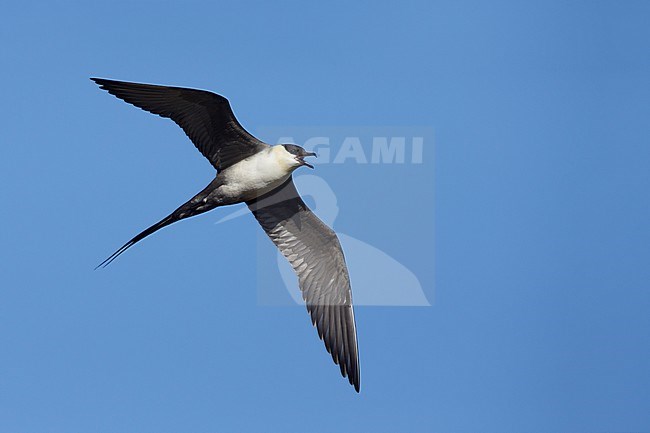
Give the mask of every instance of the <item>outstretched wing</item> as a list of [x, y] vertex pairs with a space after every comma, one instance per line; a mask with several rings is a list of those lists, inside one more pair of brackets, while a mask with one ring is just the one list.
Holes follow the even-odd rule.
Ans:
[[222, 170], [260, 151], [269, 146], [254, 137], [241, 126], [235, 117], [227, 99], [219, 95], [207, 91], [183, 88], [124, 82], [97, 78], [90, 78], [103, 89], [128, 103], [157, 115], [171, 119], [180, 126], [198, 149], [218, 171]]
[[356, 330], [351, 295], [349, 276], [342, 249], [335, 233], [328, 227], [308, 208], [300, 197], [291, 177], [281, 187], [253, 201], [247, 203], [249, 208], [270, 238], [290, 263], [299, 278], [299, 285], [313, 324], [317, 327], [319, 336], [324, 342], [335, 363], [340, 366], [341, 374], [359, 391], [360, 379]]

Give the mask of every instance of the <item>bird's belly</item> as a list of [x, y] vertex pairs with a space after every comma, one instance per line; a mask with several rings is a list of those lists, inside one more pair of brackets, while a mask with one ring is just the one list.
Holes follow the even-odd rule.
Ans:
[[222, 194], [226, 197], [243, 201], [249, 200], [259, 196], [276, 188], [286, 181], [291, 173], [274, 164], [254, 160], [250, 161], [244, 160], [228, 169], [226, 174], [224, 170], [224, 182], [220, 189]]
[[246, 201], [264, 194], [280, 186], [290, 175], [285, 175], [280, 178], [268, 179], [252, 177], [246, 178], [239, 178], [237, 181], [224, 184], [221, 188], [222, 194], [227, 197]]

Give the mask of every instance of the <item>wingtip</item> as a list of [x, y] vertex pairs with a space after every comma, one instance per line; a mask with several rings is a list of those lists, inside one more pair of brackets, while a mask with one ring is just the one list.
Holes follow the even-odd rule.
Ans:
[[357, 374], [353, 374], [348, 377], [350, 384], [352, 384], [354, 388], [357, 393], [360, 393], [360, 376]]
[[112, 84], [110, 83], [114, 82], [113, 80], [95, 77], [90, 77], [90, 80], [94, 82], [96, 84], [102, 89], [106, 90], [106, 86]]
[[90, 80], [100, 87], [100, 89], [105, 90], [105, 85], [106, 87], [107, 82], [105, 79], [93, 77], [90, 77]]

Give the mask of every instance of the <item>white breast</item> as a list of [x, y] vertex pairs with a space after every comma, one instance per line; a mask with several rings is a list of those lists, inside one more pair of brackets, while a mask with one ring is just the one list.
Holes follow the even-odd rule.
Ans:
[[252, 198], [263, 194], [281, 185], [298, 165], [293, 156], [286, 151], [283, 146], [274, 146], [239, 162], [220, 173], [224, 180], [221, 190], [223, 196]]

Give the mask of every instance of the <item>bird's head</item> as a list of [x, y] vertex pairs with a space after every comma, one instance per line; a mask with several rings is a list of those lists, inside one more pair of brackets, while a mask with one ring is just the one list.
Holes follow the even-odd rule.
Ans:
[[304, 165], [308, 167], [313, 169], [314, 167], [303, 159], [308, 156], [312, 156], [317, 157], [316, 153], [307, 151], [300, 146], [292, 144], [285, 144], [281, 145], [288, 154], [289, 163], [294, 167], [294, 169]]

